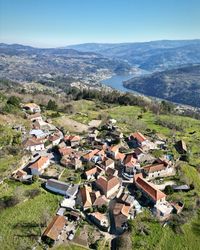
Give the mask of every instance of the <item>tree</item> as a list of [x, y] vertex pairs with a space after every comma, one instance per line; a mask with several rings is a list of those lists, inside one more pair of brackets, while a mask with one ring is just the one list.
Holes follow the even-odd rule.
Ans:
[[13, 139], [12, 143], [13, 145], [17, 145], [21, 144], [21, 133], [15, 133], [17, 134], [13, 135]]
[[142, 192], [139, 190], [138, 189], [135, 193], [135, 195], [136, 199], [140, 199], [142, 196]]
[[19, 98], [15, 96], [10, 96], [8, 100], [7, 99], [7, 104], [12, 105], [18, 107], [19, 107], [20, 103], [20, 98]]
[[105, 204], [100, 207], [98, 207], [98, 211], [101, 213], [106, 213], [107, 211], [107, 206]]
[[51, 110], [56, 111], [58, 107], [57, 103], [53, 100], [50, 99], [48, 102], [47, 107], [48, 110]]
[[168, 195], [175, 193], [174, 192], [173, 188], [171, 187], [173, 186], [167, 185], [164, 190], [164, 192]]

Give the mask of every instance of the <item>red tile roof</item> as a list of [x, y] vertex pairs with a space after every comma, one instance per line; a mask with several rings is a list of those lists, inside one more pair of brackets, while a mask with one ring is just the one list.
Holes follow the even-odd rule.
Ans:
[[44, 156], [42, 156], [32, 164], [28, 167], [30, 168], [41, 169], [44, 164], [49, 160], [49, 158]]
[[64, 140], [67, 141], [72, 141], [70, 142], [76, 141], [80, 141], [80, 136], [74, 135], [76, 136], [70, 135], [68, 135], [64, 137]]
[[92, 202], [90, 194], [91, 191], [92, 193], [92, 189], [88, 186], [83, 186], [85, 187], [80, 188], [80, 193], [84, 209], [85, 208], [87, 208], [92, 206]]
[[119, 160], [123, 161], [125, 157], [125, 154], [124, 153], [120, 153], [120, 152], [116, 155], [115, 159], [118, 160]]
[[142, 174], [137, 174], [134, 176], [134, 180], [137, 186], [141, 189], [149, 196], [153, 199], [151, 200], [157, 201], [167, 196], [153, 185], [154, 184], [147, 182], [144, 178], [143, 180]]
[[64, 148], [59, 148], [59, 152], [62, 156], [69, 155], [74, 151], [72, 148], [68, 147], [62, 147]]
[[49, 136], [49, 140], [52, 142], [57, 140], [61, 138], [60, 137], [58, 134], [54, 134], [54, 135]]
[[111, 146], [109, 150], [112, 152], [116, 153], [119, 149], [119, 145], [113, 145], [115, 146]]
[[83, 158], [89, 160], [100, 151], [97, 149], [95, 149], [89, 152], [84, 155], [83, 154]]
[[142, 134], [140, 132], [136, 132], [131, 135], [133, 138], [137, 139], [137, 141], [141, 143], [145, 141], [146, 139], [146, 137]]
[[64, 216], [62, 216], [56, 215], [46, 229], [43, 234], [43, 236], [45, 236], [49, 238], [50, 238], [55, 241], [58, 237], [66, 223], [66, 220]]
[[119, 179], [118, 178], [114, 176], [110, 177], [107, 180], [106, 178], [102, 176], [103, 177], [101, 177], [96, 180], [96, 184], [103, 189], [104, 192], [107, 192], [117, 185], [121, 184], [120, 183]]
[[103, 167], [108, 167], [114, 163], [114, 162], [111, 158], [105, 157], [102, 162], [101, 165], [105, 166]]
[[23, 145], [26, 147], [30, 146], [34, 146], [44, 144], [42, 141], [43, 140], [32, 138], [31, 138], [27, 139], [27, 140], [23, 142]]
[[93, 175], [97, 174], [95, 173], [100, 173], [104, 170], [98, 166], [96, 166], [86, 171], [85, 172], [86, 176]]
[[163, 164], [153, 164], [155, 165], [151, 165], [143, 167], [144, 171], [150, 173], [156, 172], [159, 171], [166, 169], [166, 166]]
[[137, 163], [137, 159], [134, 158], [132, 154], [128, 154], [127, 156], [126, 154], [124, 161], [123, 160], [124, 165], [128, 167], [132, 167]]
[[120, 213], [126, 216], [127, 217], [128, 217], [130, 209], [130, 207], [131, 206], [120, 203], [116, 203], [113, 210], [113, 214], [115, 215], [119, 215]]
[[93, 205], [96, 206], [100, 207], [106, 204], [108, 204], [108, 199], [104, 196], [106, 195], [102, 195], [98, 197], [97, 198], [94, 202]]

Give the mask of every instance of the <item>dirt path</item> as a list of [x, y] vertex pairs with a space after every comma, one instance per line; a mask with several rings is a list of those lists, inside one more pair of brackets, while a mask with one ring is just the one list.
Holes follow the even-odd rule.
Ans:
[[88, 125], [90, 126], [88, 127], [97, 127], [95, 128], [99, 127], [102, 121], [100, 120], [91, 120]]

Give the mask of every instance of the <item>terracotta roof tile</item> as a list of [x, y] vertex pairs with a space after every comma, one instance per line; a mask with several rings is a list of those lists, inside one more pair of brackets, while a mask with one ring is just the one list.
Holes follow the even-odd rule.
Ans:
[[147, 194], [155, 201], [157, 201], [167, 196], [153, 185], [154, 184], [147, 182], [144, 178], [143, 180], [142, 174], [136, 174], [134, 177], [135, 182], [138, 187], [140, 188]]
[[32, 164], [28, 167], [31, 168], [39, 169], [43, 167], [42, 166], [46, 163], [48, 163], [46, 162], [50, 159], [48, 157], [42, 156]]
[[101, 187], [105, 193], [106, 192], [107, 192], [117, 185], [121, 184], [120, 183], [119, 179], [117, 177], [113, 176], [107, 179], [106, 178], [102, 176], [103, 177], [99, 177], [96, 181], [97, 185]]
[[146, 139], [146, 137], [142, 134], [140, 132], [136, 132], [131, 135], [131, 136], [136, 139], [138, 140], [136, 141], [139, 141], [141, 143], [145, 141]]
[[54, 240], [55, 241], [57, 239], [63, 228], [66, 223], [66, 220], [64, 216], [62, 216], [56, 215], [46, 229], [43, 234], [43, 236], [45, 236]]
[[132, 154], [127, 154], [129, 155], [126, 155], [123, 162], [125, 166], [129, 167], [133, 167], [137, 162], [137, 159], [134, 158]]
[[90, 192], [92, 192], [92, 189], [88, 186], [85, 185], [84, 187], [80, 188], [80, 192], [83, 205], [84, 208], [90, 207], [92, 206], [91, 195], [90, 197]]
[[64, 140], [67, 141], [72, 141], [70, 142], [76, 141], [80, 141], [80, 136], [76, 135], [75, 136], [71, 135], [68, 136], [68, 135], [64, 137]]

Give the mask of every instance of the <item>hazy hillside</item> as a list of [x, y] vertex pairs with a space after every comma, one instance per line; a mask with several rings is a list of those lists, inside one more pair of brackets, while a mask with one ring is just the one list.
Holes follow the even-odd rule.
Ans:
[[112, 73], [116, 72], [117, 73], [126, 72], [130, 70], [129, 64], [125, 62], [120, 59], [110, 59], [103, 56], [99, 54], [92, 52], [83, 52], [77, 51], [73, 49], [43, 49], [35, 48], [28, 46], [19, 45], [15, 44], [14, 45], [0, 44], [0, 66], [1, 78], [8, 78], [12, 80], [22, 81], [43, 80], [46, 78], [49, 79], [54, 79], [57, 77], [64, 77], [68, 76], [73, 77], [83, 77], [88, 75], [86, 74], [91, 74], [96, 73], [102, 70], [108, 72]]
[[194, 65], [190, 66], [177, 69], [160, 72], [153, 73], [152, 75], [145, 76], [138, 78], [133, 78], [125, 82], [124, 81], [124, 86], [130, 89], [141, 92], [141, 93], [152, 96], [169, 100], [174, 102], [186, 104], [194, 106], [200, 107], [200, 65]]
[[92, 43], [68, 46], [68, 48], [72, 48], [81, 51], [87, 51], [100, 53], [105, 56], [118, 58], [126, 60], [134, 66], [138, 66], [143, 69], [151, 71], [171, 69], [184, 64], [196, 63], [200, 63], [200, 40], [177, 40], [167, 41], [169, 40], [147, 42], [141, 43], [132, 43], [110, 44], [98, 44]]

